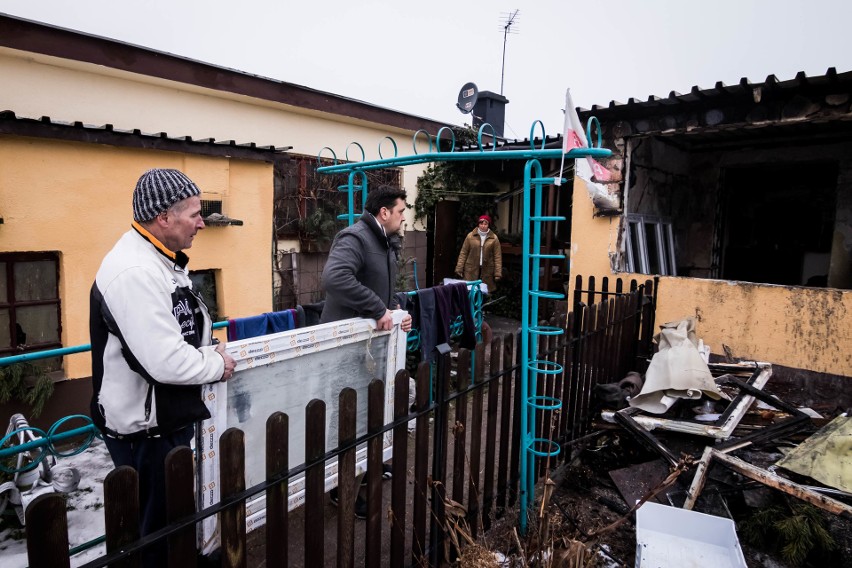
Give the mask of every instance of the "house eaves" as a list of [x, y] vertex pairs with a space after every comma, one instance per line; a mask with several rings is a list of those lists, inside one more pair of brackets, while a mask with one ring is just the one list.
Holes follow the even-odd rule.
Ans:
[[139, 130], [126, 130], [116, 129], [110, 124], [98, 126], [76, 122], [72, 123], [52, 120], [48, 116], [37, 119], [17, 117], [13, 111], [0, 111], [0, 135], [9, 135], [38, 138], [43, 138], [124, 147], [178, 152], [191, 154], [271, 162], [284, 161], [288, 159], [287, 151], [292, 147], [259, 146], [254, 143], [237, 143], [233, 140], [195, 139], [188, 136], [171, 136], [165, 132], [153, 133], [146, 133]]
[[425, 129], [435, 133], [446, 124], [440, 122], [369, 104], [365, 102], [302, 86], [246, 73], [110, 39], [16, 17], [0, 13], [0, 46], [22, 51], [102, 66], [113, 69], [254, 98], [304, 109], [397, 128], [410, 131]]
[[667, 116], [695, 113], [704, 110], [711, 110], [735, 107], [753, 109], [757, 107], [767, 108], [774, 103], [784, 103], [781, 113], [775, 116], [753, 112], [737, 120], [721, 111], [699, 116], [695, 126], [714, 126], [725, 123], [747, 122], [754, 123], [782, 119], [795, 119], [806, 115], [808, 108], [797, 108], [796, 101], [802, 104], [804, 100], [820, 100], [827, 106], [837, 106], [848, 102], [852, 81], [852, 72], [837, 73], [836, 68], [829, 68], [824, 75], [808, 77], [804, 71], [799, 71], [793, 79], [781, 81], [774, 75], [769, 75], [763, 82], [750, 82], [748, 78], [742, 78], [737, 84], [727, 85], [720, 81], [711, 88], [694, 87], [687, 93], [670, 92], [667, 97], [650, 96], [645, 100], [631, 98], [625, 103], [613, 100], [607, 105], [593, 105], [591, 109], [576, 108], [582, 121], [593, 115], [601, 121], [637, 120], [641, 118], [655, 118], [660, 131], [676, 126]]
[[[584, 125], [592, 115], [602, 123], [611, 125], [621, 121], [630, 121], [630, 129], [625, 135], [682, 131], [693, 131], [698, 127], [707, 131], [735, 130], [746, 124], [748, 130], [780, 121], [834, 122], [849, 119], [849, 113], [845, 111], [852, 100], [852, 72], [837, 73], [836, 68], [829, 68], [824, 75], [808, 77], [802, 70], [793, 79], [781, 81], [771, 74], [763, 82], [751, 82], [744, 77], [736, 85], [726, 85], [719, 80], [714, 87], [705, 89], [695, 85], [687, 94], [671, 91], [667, 97], [650, 96], [645, 100], [631, 98], [625, 103], [613, 100], [607, 105], [593, 105], [591, 109], [577, 108], [579, 116]], [[498, 150], [542, 148], [542, 139], [497, 140]], [[552, 148], [561, 146], [562, 136], [546, 136], [543, 147]], [[461, 151], [480, 151], [476, 145], [463, 146]], [[490, 150], [494, 144], [485, 143], [482, 150]]]

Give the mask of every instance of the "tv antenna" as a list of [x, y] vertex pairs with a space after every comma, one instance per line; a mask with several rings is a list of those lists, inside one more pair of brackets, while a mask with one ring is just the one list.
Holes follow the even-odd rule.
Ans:
[[503, 90], [505, 66], [505, 61], [507, 38], [508, 35], [514, 33], [519, 33], [516, 24], [518, 20], [519, 9], [515, 9], [513, 12], [504, 12], [501, 18], [502, 28], [504, 34], [503, 49], [503, 54], [501, 72], [501, 84], [500, 95], [503, 96]]

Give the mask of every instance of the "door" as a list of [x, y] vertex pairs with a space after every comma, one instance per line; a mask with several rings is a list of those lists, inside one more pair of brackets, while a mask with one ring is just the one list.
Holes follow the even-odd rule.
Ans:
[[443, 279], [455, 277], [454, 270], [458, 257], [459, 250], [456, 241], [459, 205], [457, 201], [442, 200], [436, 204], [433, 237], [434, 241], [433, 272], [433, 286], [442, 283]]

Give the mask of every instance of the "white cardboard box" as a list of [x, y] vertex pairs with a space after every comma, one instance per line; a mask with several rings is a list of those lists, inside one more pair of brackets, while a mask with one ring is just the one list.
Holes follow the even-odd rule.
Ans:
[[647, 502], [638, 509], [636, 515], [636, 535], [637, 541], [636, 568], [706, 568], [747, 567], [732, 520], [683, 509]]

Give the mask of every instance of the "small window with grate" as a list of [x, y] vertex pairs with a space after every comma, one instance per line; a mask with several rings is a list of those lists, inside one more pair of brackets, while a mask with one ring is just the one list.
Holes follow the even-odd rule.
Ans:
[[212, 214], [222, 214], [222, 200], [201, 200], [201, 217], [206, 218]]

